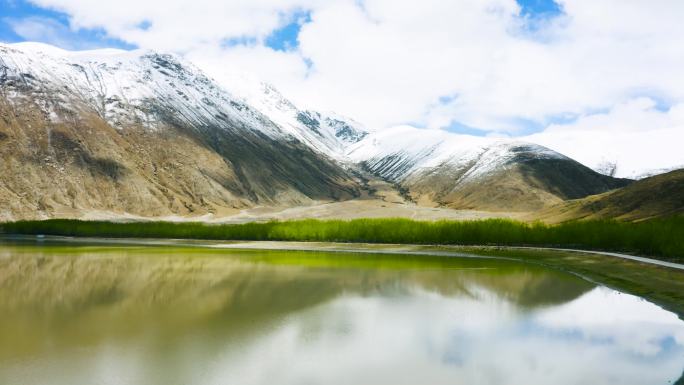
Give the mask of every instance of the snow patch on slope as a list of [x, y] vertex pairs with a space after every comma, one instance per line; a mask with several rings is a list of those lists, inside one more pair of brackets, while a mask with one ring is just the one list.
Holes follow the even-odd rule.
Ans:
[[196, 68], [172, 55], [163, 55], [148, 51], [97, 50], [93, 51], [71, 52], [36, 43], [22, 43], [9, 45], [0, 45], [0, 72], [3, 88], [17, 90], [15, 97], [25, 97], [50, 104], [51, 110], [70, 111], [75, 112], [85, 107], [93, 109], [112, 126], [120, 128], [130, 124], [139, 124], [155, 130], [163, 119], [171, 117], [195, 127], [213, 126], [224, 128], [246, 128], [263, 132], [271, 136], [279, 136], [280, 130], [264, 116], [250, 109], [204, 75]]
[[547, 159], [569, 159], [564, 156], [547, 148], [537, 145], [518, 141], [453, 134], [442, 130], [420, 129], [409, 126], [401, 126], [372, 133], [362, 140], [348, 149], [347, 156], [354, 162], [363, 163], [370, 169], [385, 178], [396, 182], [400, 182], [412, 176], [431, 171], [436, 168], [448, 167], [463, 174], [460, 180], [472, 180], [502, 169], [523, 154], [528, 158]]
[[300, 109], [284, 96], [274, 87], [248, 74], [224, 74], [222, 83], [234, 94], [244, 99], [246, 103], [263, 113], [294, 137], [314, 148], [339, 160], [346, 160], [344, 155], [348, 147], [364, 138], [368, 133], [367, 129], [361, 124], [349, 118], [330, 112], [325, 113]]
[[145, 50], [128, 51], [113, 49], [74, 52], [38, 43], [18, 43], [14, 44], [0, 44], [0, 82], [9, 100], [27, 99], [38, 104], [50, 119], [57, 120], [62, 113], [76, 113], [84, 108], [93, 110], [114, 127], [123, 128], [131, 124], [138, 124], [153, 130], [170, 119], [197, 128], [210, 128], [257, 131], [277, 140], [297, 140], [326, 155], [341, 159], [347, 146], [363, 138], [367, 133], [360, 124], [335, 115], [299, 110], [270, 85], [244, 78], [235, 77], [234, 87], [238, 94], [219, 85], [191, 64], [174, 55], [160, 54]]
[[154, 130], [169, 122], [180, 122], [196, 129], [251, 130], [277, 140], [299, 141], [319, 152], [342, 162], [364, 163], [373, 171], [390, 180], [401, 181], [412, 175], [447, 166], [467, 178], [477, 178], [504, 167], [523, 152], [528, 157], [565, 158], [559, 154], [540, 146], [514, 141], [455, 134], [440, 130], [417, 129], [406, 125], [370, 133], [360, 124], [342, 116], [299, 109], [272, 86], [244, 74], [227, 74], [221, 86], [193, 65], [177, 57], [144, 50], [128, 51], [112, 49], [73, 52], [39, 43], [0, 44], [0, 83], [5, 96], [11, 101], [25, 100], [38, 104], [49, 119], [57, 120], [62, 116], [77, 113], [85, 108], [98, 114], [113, 126], [122, 129], [133, 123]]

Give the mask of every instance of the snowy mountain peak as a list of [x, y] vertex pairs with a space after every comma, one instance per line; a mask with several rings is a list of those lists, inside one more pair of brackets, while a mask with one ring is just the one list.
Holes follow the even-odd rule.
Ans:
[[539, 145], [512, 140], [453, 134], [442, 130], [422, 129], [406, 126], [400, 126], [372, 133], [357, 143], [349, 147], [347, 154], [349, 158], [358, 163], [364, 162], [368, 167], [387, 179], [400, 182], [418, 174], [442, 167], [449, 167], [459, 171], [462, 180], [471, 180], [503, 168], [509, 163], [521, 157], [544, 159], [569, 159], [561, 154]]
[[334, 116], [299, 110], [273, 87], [265, 83], [252, 84], [252, 89], [236, 86], [237, 92], [220, 85], [192, 64], [175, 55], [158, 53], [146, 50], [129, 51], [109, 49], [74, 52], [38, 43], [20, 43], [16, 44], [0, 44], [0, 82], [8, 94], [8, 99], [15, 102], [28, 101], [39, 103], [48, 116], [56, 120], [64, 114], [91, 109], [112, 126], [121, 128], [134, 124], [157, 130], [161, 124], [179, 120], [195, 128], [212, 127], [223, 129], [249, 129], [277, 139], [296, 139], [329, 156], [340, 158], [347, 145], [365, 136], [365, 130], [356, 123]]
[[262, 81], [251, 75], [245, 74], [232, 73], [223, 75], [222, 84], [242, 99], [248, 104], [266, 115], [288, 133], [305, 143], [339, 160], [346, 160], [344, 154], [349, 146], [357, 142], [368, 135], [368, 130], [361, 124], [349, 118], [330, 112], [326, 113], [300, 109], [270, 84]]
[[66, 50], [61, 48], [46, 44], [37, 42], [22, 42], [18, 43], [12, 43], [10, 44], [0, 43], [0, 46], [17, 50], [26, 53], [31, 53], [35, 55], [55, 57], [56, 56], [87, 59], [91, 58], [95, 60], [111, 56], [119, 56], [129, 54], [136, 56], [138, 56], [145, 50], [136, 50], [130, 51], [111, 48], [97, 49], [93, 50], [73, 51]]
[[[268, 203], [297, 203], [317, 199], [342, 199], [361, 196], [365, 168], [369, 180], [377, 176], [399, 186], [403, 195], [433, 204], [464, 208], [533, 210], [562, 200], [603, 192], [627, 183], [601, 175], [545, 147], [511, 140], [477, 137], [405, 126], [370, 132], [358, 123], [336, 114], [300, 109], [269, 84], [236, 74], [226, 74], [219, 83], [179, 56], [147, 51], [100, 50], [72, 52], [36, 43], [0, 44], [0, 141], [13, 144], [0, 147], [6, 163], [26, 166], [8, 166], [10, 188], [0, 189], [0, 203], [25, 202], [11, 210], [35, 212], [81, 207], [116, 209], [153, 213], [184, 213]], [[39, 191], [53, 189], [48, 198]], [[139, 208], [141, 200], [147, 202], [147, 208]]]
[[94, 51], [71, 52], [43, 45], [24, 44], [0, 45], [0, 74], [4, 88], [15, 91], [9, 99], [30, 98], [45, 104], [46, 111], [52, 116], [59, 116], [61, 112], [92, 108], [106, 121], [117, 128], [130, 124], [138, 124], [154, 129], [161, 122], [168, 118], [181, 119], [195, 126], [214, 125], [221, 127], [228, 121], [236, 123], [261, 123], [252, 126], [274, 135], [278, 130], [263, 117], [250, 111], [227, 92], [216, 85], [198, 69], [172, 55], [143, 51], [98, 50]]

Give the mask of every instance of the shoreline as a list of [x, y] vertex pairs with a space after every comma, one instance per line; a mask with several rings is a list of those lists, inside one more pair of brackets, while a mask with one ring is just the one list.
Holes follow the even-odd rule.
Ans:
[[590, 282], [640, 297], [676, 314], [679, 318], [684, 320], [684, 265], [672, 263], [624, 254], [598, 251], [533, 247], [387, 244], [272, 241], [221, 241], [182, 239], [85, 237], [54, 236], [0, 235], [0, 248], [3, 241], [22, 243], [31, 246], [42, 246], [95, 245], [119, 247], [176, 247], [203, 248], [217, 252], [262, 251], [305, 252], [337, 253], [342, 259], [345, 254], [362, 254], [370, 256], [377, 254], [412, 257], [481, 258], [501, 259], [537, 265], [575, 275]]
[[647, 264], [680, 270], [684, 270], [684, 264], [627, 254], [596, 250], [533, 246], [481, 245], [450, 245], [428, 244], [374, 243], [298, 241], [262, 241], [240, 240], [229, 241], [217, 240], [201, 240], [185, 238], [130, 238], [65, 236], [49, 235], [28, 235], [0, 234], [0, 240], [42, 240], [66, 242], [118, 244], [125, 245], [162, 246], [185, 246], [240, 250], [270, 250], [320, 252], [357, 253], [401, 255], [428, 255], [450, 257], [475, 257], [472, 255], [460, 252], [438, 251], [418, 251], [422, 248], [476, 249], [509, 250], [552, 251], [599, 255], [630, 260]]

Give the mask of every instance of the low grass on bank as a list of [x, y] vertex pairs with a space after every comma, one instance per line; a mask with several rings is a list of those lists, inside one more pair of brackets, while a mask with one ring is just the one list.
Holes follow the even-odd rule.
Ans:
[[168, 222], [127, 222], [87, 221], [58, 219], [41, 221], [23, 221], [0, 224], [0, 232], [7, 234], [76, 236], [91, 237], [203, 239], [212, 240], [256, 240], [427, 244], [472, 245], [543, 246], [629, 252], [664, 259], [684, 261], [684, 217], [672, 217], [635, 223], [606, 220], [571, 222], [558, 225], [548, 225], [541, 223], [528, 223], [504, 219], [492, 219], [473, 221], [417, 221], [406, 219], [305, 220], [236, 224], [211, 224], [191, 222], [180, 223]]

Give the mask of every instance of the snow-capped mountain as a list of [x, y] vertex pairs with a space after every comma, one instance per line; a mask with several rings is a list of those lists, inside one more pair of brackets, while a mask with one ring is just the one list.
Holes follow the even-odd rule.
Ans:
[[102, 118], [116, 128], [136, 123], [152, 129], [159, 127], [162, 114], [171, 115], [189, 125], [201, 127], [210, 126], [253, 130], [277, 139], [296, 139], [325, 154], [337, 157], [343, 153], [345, 146], [362, 138], [366, 132], [359, 124], [338, 116], [298, 109], [270, 85], [259, 82], [251, 89], [236, 86], [242, 93], [236, 95], [212, 81], [193, 65], [171, 55], [164, 55], [142, 50], [130, 51], [111, 49], [73, 52], [38, 43], [20, 43], [0, 46], [0, 74], [6, 87], [16, 86], [29, 93], [13, 92], [7, 95], [10, 99], [35, 96], [41, 93], [50, 95], [52, 100], [43, 107], [54, 120], [57, 116], [56, 110], [69, 111], [79, 108], [73, 101], [78, 101], [95, 108]]
[[321, 112], [299, 109], [289, 100], [282, 95], [275, 87], [256, 78], [251, 74], [226, 74], [222, 83], [235, 95], [240, 97], [248, 104], [267, 116], [284, 130], [301, 141], [338, 160], [346, 160], [345, 154], [348, 147], [364, 138], [368, 134], [368, 130], [361, 124], [347, 117], [341, 116], [333, 112]]
[[424, 198], [433, 203], [460, 208], [483, 208], [501, 210], [536, 209], [561, 200], [603, 192], [627, 183], [599, 174], [561, 154], [539, 145], [512, 140], [459, 135], [440, 130], [432, 130], [403, 126], [372, 133], [348, 148], [347, 156], [354, 162], [361, 164], [371, 172], [385, 179], [403, 186], [419, 199]]
[[5, 170], [0, 179], [0, 202], [5, 211], [0, 213], [5, 218], [33, 216], [75, 215], [92, 209], [148, 215], [219, 213], [227, 209], [263, 205], [296, 205], [316, 200], [350, 199], [359, 195], [367, 177], [388, 180], [421, 203], [496, 210], [533, 210], [561, 200], [602, 192], [626, 183], [594, 172], [567, 157], [535, 144], [459, 135], [443, 131], [401, 127], [371, 133], [355, 121], [335, 114], [299, 109], [272, 86], [247, 77], [233, 76], [219, 84], [196, 67], [177, 56], [145, 51], [103, 50], [72, 52], [38, 43], [0, 44], [0, 156]]
[[9, 101], [39, 97], [45, 102], [44, 109], [51, 119], [59, 120], [59, 112], [78, 112], [78, 108], [91, 107], [108, 123], [115, 127], [137, 124], [156, 130], [163, 122], [162, 113], [172, 112], [176, 118], [194, 126], [222, 125], [227, 121], [239, 127], [258, 131], [274, 137], [282, 134], [277, 126], [269, 122], [267, 118], [239, 103], [237, 99], [218, 87], [190, 64], [181, 62], [173, 56], [141, 51], [103, 50], [72, 52], [41, 44], [31, 43], [21, 43], [0, 46], [0, 67], [4, 88], [15, 89], [7, 94]]
[[193, 65], [173, 56], [147, 51], [104, 50], [72, 52], [36, 43], [0, 44], [0, 148], [5, 174], [0, 181], [0, 199], [9, 217], [23, 211], [51, 214], [57, 211], [111, 210], [153, 215], [217, 212], [228, 207], [244, 207], [260, 204], [300, 204], [307, 201], [349, 198], [358, 194], [357, 185], [346, 169], [331, 158], [342, 148], [330, 144], [332, 137], [357, 130], [343, 121], [290, 107], [290, 112], [307, 123], [285, 125], [281, 116], [269, 117], [205, 75]]
[[422, 173], [436, 168], [448, 166], [463, 173], [456, 183], [473, 180], [504, 168], [519, 155], [522, 150], [531, 157], [538, 159], [550, 159], [565, 160], [569, 158], [542, 146], [518, 141], [455, 134], [440, 130], [420, 129], [408, 126], [403, 126], [384, 130], [371, 134], [363, 140], [349, 147], [347, 155], [355, 162], [364, 162], [367, 167], [387, 179], [397, 182], [401, 182]]

